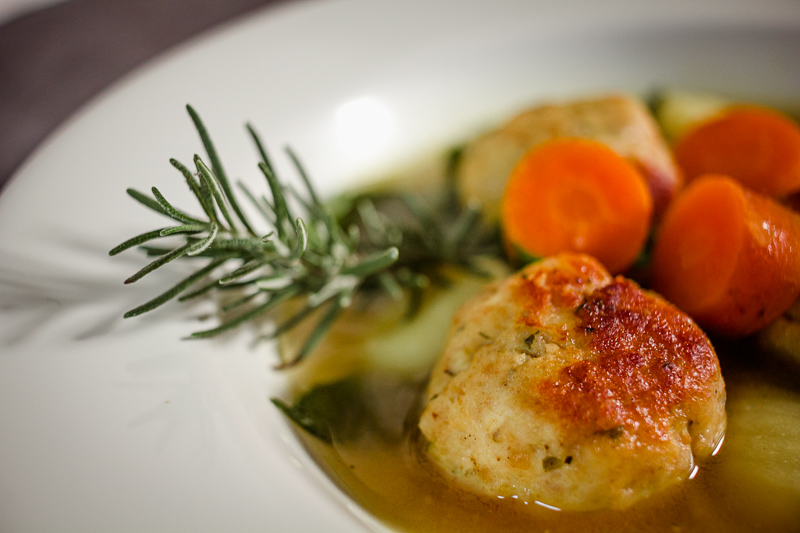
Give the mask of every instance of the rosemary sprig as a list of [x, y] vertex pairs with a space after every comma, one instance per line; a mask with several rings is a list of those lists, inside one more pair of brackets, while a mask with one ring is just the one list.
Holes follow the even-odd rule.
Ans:
[[[194, 172], [173, 158], [170, 163], [183, 177], [203, 213], [198, 217], [173, 206], [156, 187], [151, 190], [152, 196], [129, 188], [128, 194], [144, 206], [178, 223], [136, 236], [111, 249], [110, 256], [137, 246], [155, 259], [125, 281], [131, 284], [175, 259], [204, 261], [204, 265], [157, 297], [125, 313], [126, 318], [146, 313], [176, 298], [181, 302], [223, 290], [239, 290], [239, 299], [220, 307], [221, 323], [215, 327], [190, 334], [190, 338], [210, 338], [269, 313], [290, 300], [300, 303], [289, 317], [261, 338], [274, 338], [317, 316], [318, 320], [296, 354], [285, 356], [277, 368], [286, 368], [297, 364], [319, 344], [343, 310], [350, 306], [356, 295], [380, 290], [396, 298], [409, 291], [412, 304], [419, 301], [422, 291], [432, 282], [443, 281], [442, 266], [449, 264], [480, 274], [475, 258], [479, 255], [498, 253], [495, 236], [481, 227], [477, 208], [459, 206], [451, 189], [447, 191], [441, 204], [432, 208], [412, 197], [398, 194], [357, 196], [347, 200], [348, 208], [337, 217], [319, 197], [297, 155], [287, 151], [304, 187], [298, 191], [280, 180], [254, 127], [246, 126], [262, 159], [258, 166], [271, 197], [254, 195], [242, 182], [237, 185], [263, 218], [261, 233], [243, 212], [204, 124], [191, 105], [186, 108], [201, 138], [210, 166], [198, 154], [193, 157]], [[150, 242], [160, 238], [178, 242], [170, 246], [155, 246]], [[394, 212], [398, 203], [402, 206], [400, 214]]]

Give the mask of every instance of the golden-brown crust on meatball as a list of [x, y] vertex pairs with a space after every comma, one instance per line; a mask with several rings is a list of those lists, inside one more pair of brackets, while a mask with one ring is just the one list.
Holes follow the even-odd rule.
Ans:
[[556, 379], [537, 384], [539, 396], [544, 403], [550, 404], [561, 418], [568, 418], [576, 425], [584, 426], [589, 432], [638, 431], [640, 439], [664, 440], [670, 437], [673, 410], [689, 399], [709, 397], [711, 385], [718, 379], [719, 371], [716, 355], [706, 336], [690, 318], [665, 301], [643, 291], [632, 281], [619, 277], [610, 284], [592, 294], [578, 310], [578, 329], [585, 332], [590, 350], [596, 357], [561, 368]]

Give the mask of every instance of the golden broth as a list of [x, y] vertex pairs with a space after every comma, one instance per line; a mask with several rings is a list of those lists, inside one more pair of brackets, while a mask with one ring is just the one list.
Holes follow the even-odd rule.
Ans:
[[[356, 435], [334, 433], [331, 445], [300, 431], [300, 436], [313, 456], [347, 494], [383, 522], [402, 531], [421, 532], [557, 531], [797, 531], [800, 526], [800, 418], [800, 387], [794, 374], [778, 367], [769, 369], [757, 364], [762, 354], [752, 352], [750, 346], [718, 346], [728, 393], [729, 431], [718, 455], [702, 463], [695, 478], [624, 511], [582, 512], [553, 511], [534, 502], [481, 498], [449, 485], [419, 451], [416, 427], [420, 396], [425, 384], [424, 372], [400, 372], [375, 365], [371, 337], [383, 337], [386, 333], [379, 321], [376, 333], [366, 333], [375, 326], [374, 313], [353, 314], [337, 327], [326, 344], [292, 377], [299, 390], [307, 390], [310, 384], [343, 378], [352, 372], [364, 379], [362, 403], [369, 408], [368, 420]], [[437, 326], [429, 329], [439, 334], [419, 341], [436, 348], [443, 343], [446, 329]]]
[[[445, 343], [449, 322], [454, 310], [486, 282], [461, 275], [454, 286], [430, 296], [417, 318], [410, 324], [401, 322], [402, 306], [378, 302], [370, 308], [350, 311], [335, 327], [324, 344], [290, 376], [297, 397], [319, 384], [333, 383], [354, 376], [360, 379], [358, 416], [365, 422], [355, 431], [333, 431], [330, 445], [301, 430], [297, 431], [311, 454], [346, 493], [384, 524], [401, 531], [433, 533], [440, 532], [539, 531], [592, 532], [643, 531], [685, 532], [692, 531], [798, 531], [800, 527], [800, 381], [796, 369], [784, 369], [753, 347], [754, 342], [716, 343], [728, 392], [728, 434], [718, 454], [700, 464], [694, 478], [623, 511], [573, 512], [558, 511], [536, 502], [479, 497], [448, 484], [420, 451], [416, 425], [427, 374]], [[282, 348], [290, 354], [307, 331], [300, 331], [283, 342]], [[334, 407], [346, 411], [349, 407], [342, 402]], [[503, 275], [503, 267], [495, 266], [497, 275]]]

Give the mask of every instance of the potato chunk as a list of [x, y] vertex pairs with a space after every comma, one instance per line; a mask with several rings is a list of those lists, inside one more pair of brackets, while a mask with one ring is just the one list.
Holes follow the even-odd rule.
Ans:
[[666, 301], [622, 277], [612, 278], [596, 260], [584, 255], [564, 254], [534, 263], [505, 280], [497, 282], [463, 306], [455, 316], [444, 353], [432, 373], [427, 392], [427, 402], [419, 423], [429, 457], [453, 483], [483, 495], [537, 501], [564, 509], [581, 510], [624, 507], [689, 477], [696, 456], [709, 456], [725, 432], [725, 389], [715, 351], [705, 335], [690, 319]]
[[520, 114], [499, 129], [482, 136], [466, 146], [462, 159], [459, 176], [461, 191], [466, 200], [480, 200], [488, 217], [499, 216], [499, 205], [507, 179], [518, 160], [531, 148], [554, 138], [576, 137], [591, 139], [605, 144], [622, 156], [630, 159], [643, 173], [653, 197], [656, 215], [660, 213], [681, 185], [682, 179], [668, 146], [662, 137], [656, 123], [644, 105], [638, 100], [624, 96], [610, 96], [598, 99], [540, 106]]

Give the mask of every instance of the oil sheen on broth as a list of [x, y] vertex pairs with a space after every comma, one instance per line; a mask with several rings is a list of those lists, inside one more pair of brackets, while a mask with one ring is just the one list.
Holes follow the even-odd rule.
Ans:
[[[290, 378], [297, 396], [319, 385], [334, 384], [328, 400], [348, 423], [332, 425], [329, 444], [302, 431], [297, 432], [310, 452], [336, 483], [362, 507], [393, 529], [414, 532], [564, 531], [606, 532], [617, 531], [796, 531], [800, 522], [800, 373], [771, 360], [746, 340], [731, 344], [715, 340], [728, 395], [728, 433], [717, 455], [701, 463], [689, 480], [622, 511], [566, 512], [533, 502], [480, 497], [448, 485], [422, 453], [417, 423], [428, 372], [442, 349], [452, 313], [487, 281], [458, 275], [456, 284], [430, 295], [416, 320], [398, 325], [403, 305], [373, 301], [367, 310], [357, 306], [337, 324], [325, 343]], [[286, 339], [283, 349], [292, 350], [293, 339]], [[493, 265], [499, 276], [506, 272], [502, 265]]]

